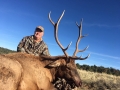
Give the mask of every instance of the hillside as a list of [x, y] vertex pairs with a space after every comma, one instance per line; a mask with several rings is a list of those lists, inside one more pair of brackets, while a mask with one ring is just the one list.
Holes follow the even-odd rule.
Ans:
[[0, 47], [0, 54], [6, 54], [15, 52], [17, 52], [6, 48]]
[[105, 68], [107, 67], [92, 65], [94, 66], [84, 65], [86, 64], [82, 65], [81, 65], [77, 63], [76, 65], [78, 69], [80, 69], [88, 71], [100, 73], [104, 73], [112, 75], [120, 76], [120, 70], [119, 69], [111, 68], [113, 67], [109, 67]]

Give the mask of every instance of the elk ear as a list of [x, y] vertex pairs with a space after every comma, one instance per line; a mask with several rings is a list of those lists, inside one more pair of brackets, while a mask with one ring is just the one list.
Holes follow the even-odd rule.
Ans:
[[57, 67], [61, 65], [61, 62], [59, 61], [55, 61], [53, 62], [48, 65], [49, 67], [53, 67], [53, 68]]

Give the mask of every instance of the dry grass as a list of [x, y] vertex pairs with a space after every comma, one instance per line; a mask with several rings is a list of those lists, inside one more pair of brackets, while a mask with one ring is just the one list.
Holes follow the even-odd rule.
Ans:
[[109, 75], [104, 73], [96, 73], [83, 70], [78, 70], [79, 73], [83, 82], [83, 84], [81, 88], [79, 89], [76, 90], [120, 90], [120, 76]]

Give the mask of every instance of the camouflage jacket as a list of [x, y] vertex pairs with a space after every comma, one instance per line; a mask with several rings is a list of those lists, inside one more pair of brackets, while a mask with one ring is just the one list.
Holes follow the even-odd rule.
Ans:
[[44, 55], [49, 55], [50, 57], [49, 51], [47, 46], [43, 40], [37, 43], [38, 42], [34, 42], [34, 39], [32, 34], [31, 36], [27, 36], [23, 38], [20, 42], [17, 47], [17, 52], [24, 52], [35, 55], [35, 56]]

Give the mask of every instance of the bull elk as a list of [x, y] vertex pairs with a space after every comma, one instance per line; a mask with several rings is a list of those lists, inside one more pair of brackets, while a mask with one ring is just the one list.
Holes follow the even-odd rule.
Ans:
[[58, 23], [54, 23], [51, 18], [50, 15], [51, 11], [49, 14], [49, 19], [51, 23], [52, 23], [54, 27], [54, 31], [55, 39], [57, 43], [60, 47], [65, 55], [63, 56], [46, 56], [40, 55], [42, 56], [36, 56], [25, 53], [14, 53], [2, 55], [0, 55], [0, 90], [56, 90], [52, 83], [56, 78], [57, 77], [64, 78], [72, 83], [76, 83], [74, 84], [78, 87], [80, 87], [82, 83], [76, 67], [75, 60], [84, 60], [88, 58], [90, 56], [84, 57], [86, 58], [78, 57], [75, 55], [78, 54], [76, 53], [85, 51], [88, 47], [87, 47], [83, 50], [78, 50], [78, 45], [80, 41], [80, 39], [84, 37], [81, 33], [82, 31], [82, 20], [79, 26], [77, 23], [76, 23], [79, 29], [79, 35], [78, 39], [76, 43], [76, 48], [74, 52], [73, 56], [69, 56], [66, 51], [69, 48], [70, 44], [66, 47], [68, 48], [64, 48], [60, 42], [59, 43], [57, 32], [58, 34], [58, 26], [60, 21], [64, 14], [64, 10], [62, 14], [60, 17], [57, 22]]

